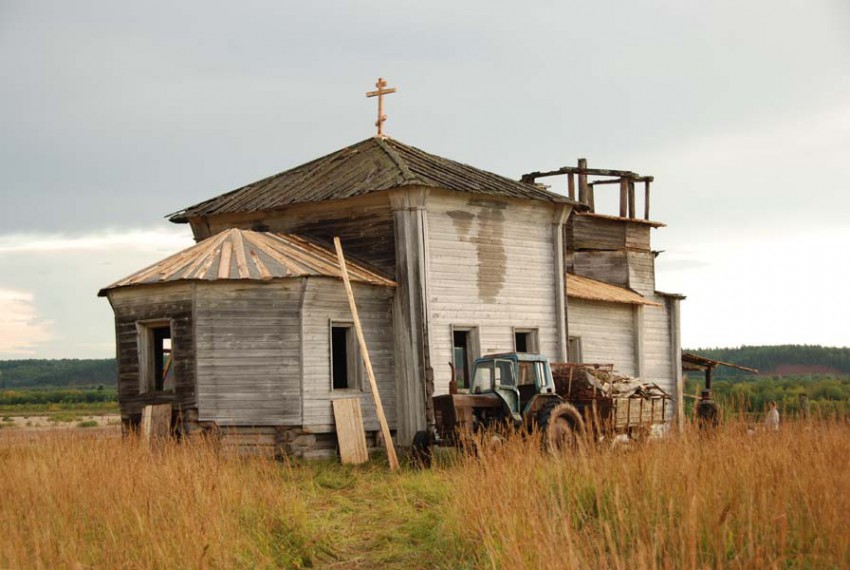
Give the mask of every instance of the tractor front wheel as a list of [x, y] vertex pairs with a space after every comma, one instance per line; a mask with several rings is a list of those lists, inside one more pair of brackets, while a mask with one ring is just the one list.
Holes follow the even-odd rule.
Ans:
[[430, 433], [426, 431], [419, 431], [414, 436], [412, 444], [412, 458], [415, 465], [422, 468], [430, 468], [432, 463], [433, 453], [433, 440]]
[[537, 415], [537, 426], [543, 438], [544, 447], [553, 454], [560, 454], [569, 451], [574, 451], [579, 448], [585, 431], [583, 419], [574, 406], [564, 402], [555, 402], [542, 408]]

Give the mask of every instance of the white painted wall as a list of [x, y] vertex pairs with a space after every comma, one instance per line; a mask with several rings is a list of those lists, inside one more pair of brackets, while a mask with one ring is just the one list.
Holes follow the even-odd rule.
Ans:
[[557, 321], [555, 267], [552, 225], [554, 206], [546, 203], [510, 201], [454, 193], [432, 192], [427, 201], [427, 309], [429, 320], [430, 361], [434, 370], [435, 394], [447, 393], [451, 374], [449, 366], [452, 348], [451, 325], [479, 327], [480, 354], [512, 351], [514, 347], [513, 327], [537, 328], [541, 354], [554, 358], [557, 354]]
[[587, 363], [613, 364], [616, 372], [631, 376], [636, 375], [635, 333], [634, 306], [630, 304], [589, 301], [575, 298], [568, 298], [568, 320], [570, 337], [581, 337], [582, 360]]

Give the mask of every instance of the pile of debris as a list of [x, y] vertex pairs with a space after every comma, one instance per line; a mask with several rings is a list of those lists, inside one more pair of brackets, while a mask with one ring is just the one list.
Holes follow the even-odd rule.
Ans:
[[557, 393], [567, 399], [626, 398], [661, 398], [672, 399], [670, 395], [656, 384], [643, 382], [638, 379], [616, 373], [611, 364], [559, 363], [553, 363], [551, 369]]

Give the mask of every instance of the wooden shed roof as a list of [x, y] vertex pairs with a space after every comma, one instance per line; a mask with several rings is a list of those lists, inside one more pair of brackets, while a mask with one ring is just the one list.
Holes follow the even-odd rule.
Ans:
[[[230, 280], [245, 280], [266, 281], [279, 278], [312, 277], [318, 276], [340, 278], [338, 261], [335, 253], [296, 235], [267, 233], [236, 229], [230, 229], [205, 239], [197, 244], [110, 285], [100, 291], [98, 296], [104, 296], [108, 290], [127, 286], [156, 284], [190, 280], [207, 281]], [[346, 260], [350, 281], [385, 286], [396, 286], [395, 282], [360, 264]]]
[[693, 371], [703, 371], [709, 368], [713, 368], [719, 366], [723, 366], [758, 374], [758, 369], [712, 359], [706, 357], [682, 351], [682, 357], [683, 369]]
[[170, 222], [183, 223], [193, 217], [235, 213], [247, 213], [280, 209], [295, 204], [343, 199], [404, 186], [417, 185], [442, 188], [457, 191], [505, 197], [569, 203], [582, 207], [579, 203], [534, 185], [517, 181], [461, 163], [434, 155], [389, 138], [373, 137], [320, 158], [194, 205], [169, 215]]
[[566, 279], [567, 295], [571, 297], [594, 301], [656, 306], [660, 306], [660, 304], [649, 300], [637, 293], [629, 289], [586, 277], [568, 273]]

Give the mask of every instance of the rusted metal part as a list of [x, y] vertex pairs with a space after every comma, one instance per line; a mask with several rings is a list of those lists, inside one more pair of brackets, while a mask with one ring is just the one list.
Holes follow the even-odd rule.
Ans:
[[575, 406], [582, 414], [587, 425], [599, 436], [613, 433], [624, 434], [642, 433], [655, 425], [659, 425], [669, 420], [672, 414], [672, 397], [655, 384], [636, 382], [630, 378], [620, 376], [615, 373], [611, 364], [566, 363], [552, 363], [551, 368], [557, 394]]
[[[147, 285], [196, 280], [202, 281], [241, 280], [266, 281], [274, 279], [305, 277], [327, 277], [340, 278], [340, 266], [334, 253], [327, 249], [296, 235], [255, 232], [249, 230], [231, 229], [220, 233], [106, 287], [99, 292], [99, 296], [104, 296], [109, 289], [137, 285]], [[352, 281], [382, 286], [395, 287], [396, 283], [378, 272], [359, 263], [348, 261], [346, 265]]]
[[435, 415], [435, 422], [437, 433], [442, 443], [451, 444], [457, 444], [465, 434], [471, 434], [474, 430], [475, 410], [501, 410], [504, 405], [503, 401], [493, 395], [455, 394], [435, 396], [433, 400]]
[[372, 137], [320, 158], [170, 214], [169, 220], [176, 223], [186, 223], [189, 219], [225, 214], [261, 212], [282, 209], [294, 204], [338, 200], [406, 186], [423, 186], [486, 195], [580, 205], [566, 197], [547, 190], [428, 153], [390, 138]]

